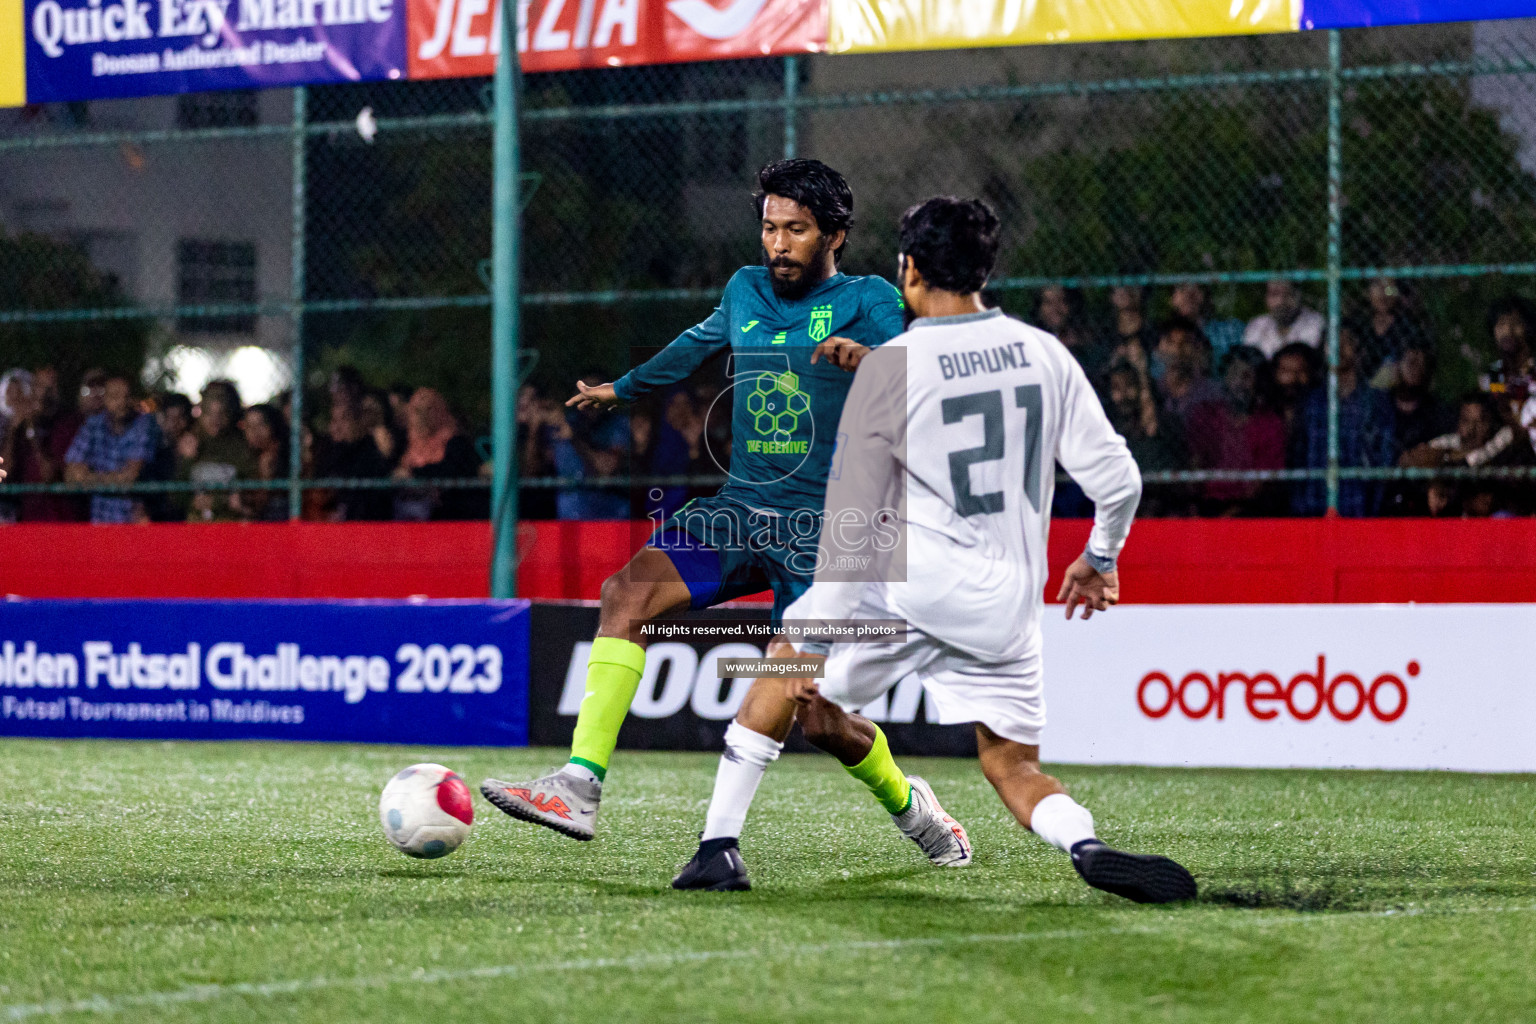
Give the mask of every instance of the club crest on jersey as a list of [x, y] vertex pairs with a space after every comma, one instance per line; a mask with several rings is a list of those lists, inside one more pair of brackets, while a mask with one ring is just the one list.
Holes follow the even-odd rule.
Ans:
[[816, 307], [811, 310], [808, 330], [810, 341], [819, 342], [827, 338], [831, 334], [832, 324], [833, 308], [830, 304], [826, 306]]

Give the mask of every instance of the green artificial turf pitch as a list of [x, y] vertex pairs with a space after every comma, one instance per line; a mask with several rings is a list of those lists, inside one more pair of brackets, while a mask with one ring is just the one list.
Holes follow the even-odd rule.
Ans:
[[871, 799], [829, 759], [785, 756], [767, 776], [742, 843], [756, 889], [748, 894], [674, 893], [667, 883], [692, 850], [714, 775], [714, 755], [621, 752], [615, 757], [595, 842], [582, 844], [504, 817], [476, 796], [476, 829], [460, 852], [437, 862], [412, 862], [385, 844], [377, 820], [377, 792], [397, 768], [428, 759], [451, 765], [476, 785], [482, 776], [529, 777], [558, 762], [556, 751], [285, 745], [0, 741], [0, 1020], [532, 1021], [997, 1022], [1106, 1021], [1536, 1021], [1536, 776], [1060, 767], [1059, 773], [1116, 845], [1170, 853], [1192, 868], [1205, 892], [1198, 904], [1142, 908], [1083, 887], [1065, 857], [1014, 825], [970, 761], [904, 759], [968, 827], [977, 852], [969, 869], [932, 869]]

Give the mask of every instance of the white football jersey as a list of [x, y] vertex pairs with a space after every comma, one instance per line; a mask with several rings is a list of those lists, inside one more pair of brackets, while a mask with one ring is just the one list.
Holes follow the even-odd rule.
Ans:
[[[915, 321], [907, 332], [864, 357], [843, 410], [822, 530], [816, 584], [787, 616], [814, 620], [853, 619], [870, 606], [892, 609], [921, 631], [978, 658], [1006, 662], [1036, 648], [1048, 574], [1047, 543], [1056, 463], [1060, 463], [1097, 506], [1089, 547], [1096, 556], [1115, 557], [1125, 542], [1141, 493], [1140, 473], [1123, 439], [1115, 432], [1079, 364], [1055, 337], [996, 311]], [[870, 567], [859, 565], [859, 523], [873, 522], [861, 551], [883, 547]]]

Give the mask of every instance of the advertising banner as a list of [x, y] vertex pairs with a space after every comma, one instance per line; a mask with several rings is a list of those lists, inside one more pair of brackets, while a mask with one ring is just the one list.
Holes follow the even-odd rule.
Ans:
[[1304, 0], [1301, 25], [1302, 29], [1327, 29], [1386, 25], [1504, 19], [1536, 16], [1536, 0]]
[[1529, 741], [1530, 725], [1536, 718], [1536, 669], [1500, 638], [1536, 636], [1536, 605], [1125, 606], [1086, 622], [1067, 622], [1048, 614], [1045, 639], [1047, 719], [1042, 753], [1047, 760], [1167, 765], [1536, 771], [1536, 745]]
[[[721, 750], [725, 730], [752, 684], [749, 678], [720, 678], [715, 662], [721, 658], [762, 658], [770, 637], [747, 640], [669, 640], [650, 644], [639, 690], [619, 737], [620, 749]], [[530, 741], [535, 745], [568, 746], [583, 695], [588, 652], [598, 623], [598, 608], [586, 604], [536, 604], [533, 608]], [[913, 676], [864, 712], [881, 724], [895, 753], [969, 756], [975, 753], [974, 729], [969, 726], [941, 726], [928, 722], [928, 708], [920, 682]], [[769, 610], [742, 607], [689, 614], [688, 620], [769, 625]], [[785, 748], [796, 752], [811, 750], [796, 730]]]
[[401, 78], [405, 77], [406, 0], [25, 0], [26, 99], [32, 103], [163, 94], [210, 90]]
[[1295, 31], [1299, 25], [1301, 0], [1101, 0], [1092, 4], [1073, 0], [1042, 0], [1030, 4], [1007, 0], [883, 0], [877, 4], [861, 0], [829, 0], [828, 50], [835, 53], [848, 53], [1203, 36], [1216, 36]]
[[[827, 18], [825, 0], [735, 0], [721, 5], [704, 0], [521, 0], [518, 11], [518, 48], [522, 69], [529, 72], [818, 52], [824, 48]], [[499, 46], [500, 0], [411, 0], [408, 49], [410, 78], [464, 77], [493, 74]]]
[[166, 739], [266, 739], [480, 745], [524, 745], [527, 741], [529, 611], [527, 601], [11, 601], [0, 602], [0, 735]]
[[[1536, 636], [1536, 605], [1123, 606], [1085, 622], [1063, 620], [1058, 609], [1048, 611], [1043, 628], [1047, 719], [1041, 750], [1046, 761], [1180, 766], [1310, 767], [1536, 772], [1536, 745], [1529, 741], [1530, 723], [1536, 722], [1536, 669], [1506, 644], [1488, 638]], [[640, 689], [620, 738], [621, 748], [719, 749], [724, 729], [739, 706], [751, 680], [718, 678], [716, 658], [760, 657], [763, 644], [728, 642], [653, 643]], [[532, 742], [567, 744], [583, 692], [586, 655], [597, 620], [595, 608], [536, 605], [532, 671]], [[921, 681], [914, 675], [864, 710], [886, 730], [894, 750], [909, 754], [965, 754], [975, 751], [972, 729], [929, 725]], [[714, 613], [731, 620], [766, 620], [766, 614], [739, 610]]]

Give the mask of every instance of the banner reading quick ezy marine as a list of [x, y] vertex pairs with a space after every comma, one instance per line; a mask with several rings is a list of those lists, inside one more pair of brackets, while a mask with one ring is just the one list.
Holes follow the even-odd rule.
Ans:
[[177, 739], [271, 739], [476, 745], [525, 745], [528, 740], [528, 601], [38, 601], [0, 601], [0, 735]]
[[165, 94], [209, 90], [403, 78], [405, 74], [406, 0], [25, 0], [27, 101], [32, 103]]

